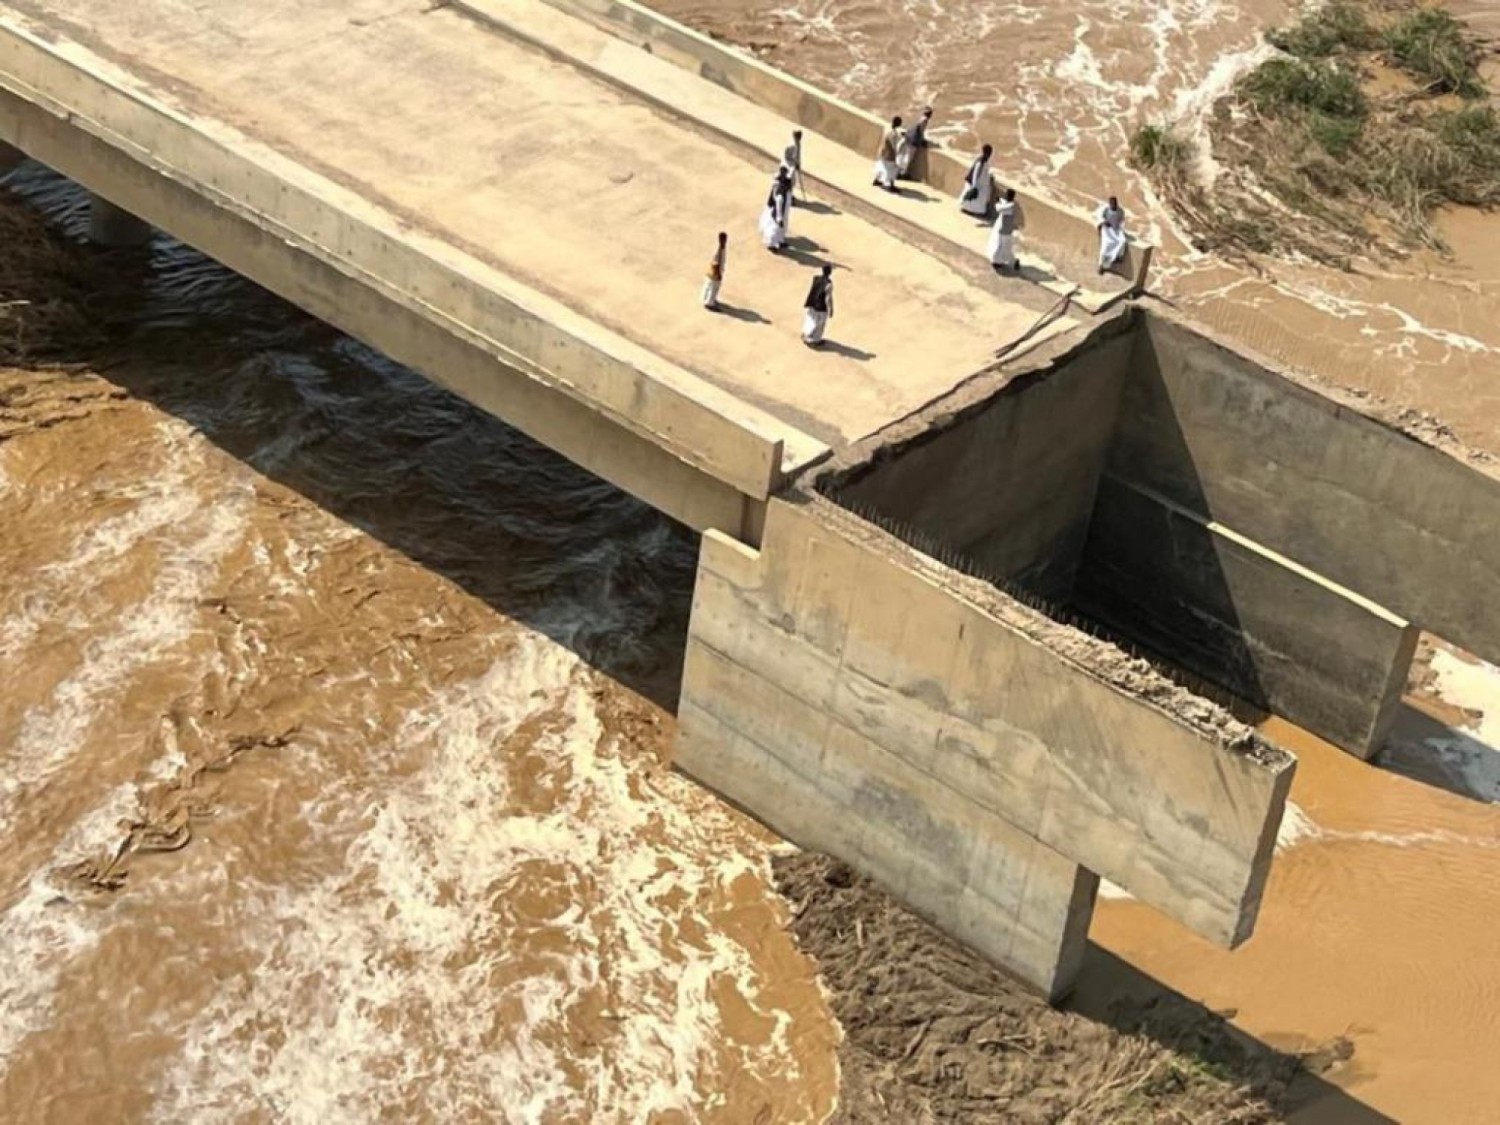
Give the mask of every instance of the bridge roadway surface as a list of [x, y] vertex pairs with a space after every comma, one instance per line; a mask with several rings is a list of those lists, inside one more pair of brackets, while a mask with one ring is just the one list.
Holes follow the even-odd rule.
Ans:
[[[994, 361], [995, 350], [1024, 335], [1057, 298], [1038, 286], [990, 275], [980, 252], [984, 234], [927, 191], [914, 190], [909, 200], [878, 199], [868, 182], [869, 158], [808, 138], [809, 163], [825, 171], [815, 208], [793, 211], [794, 253], [776, 257], [759, 246], [755, 225], [772, 176], [764, 156], [724, 135], [741, 112], [744, 134], [767, 129], [767, 112], [641, 51], [638, 64], [659, 92], [667, 82], [683, 92], [677, 113], [568, 57], [608, 51], [607, 34], [534, 0], [488, 0], [487, 10], [513, 19], [526, 38], [429, 0], [346, 0], [334, 6], [296, 0], [142, 0], [5, 0], [0, 21], [59, 49], [81, 50], [193, 125], [248, 139], [384, 213], [422, 240], [497, 270], [747, 404], [764, 429], [785, 440], [784, 472], [908, 415]], [[837, 308], [827, 350], [812, 353], [799, 340], [801, 301], [818, 261], [837, 264]], [[731, 235], [724, 314], [711, 315], [697, 306], [703, 273], [719, 229]], [[972, 239], [961, 255], [922, 236], [922, 224]], [[695, 90], [716, 107], [718, 132], [693, 121]], [[1037, 335], [1039, 341], [1078, 323], [1064, 314]], [[916, 227], [892, 219], [891, 209], [909, 203]]]

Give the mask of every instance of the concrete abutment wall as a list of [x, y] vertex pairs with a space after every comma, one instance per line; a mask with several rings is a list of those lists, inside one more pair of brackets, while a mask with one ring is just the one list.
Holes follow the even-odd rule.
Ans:
[[955, 575], [819, 497], [795, 495], [772, 500], [759, 552], [711, 532], [704, 540], [684, 674], [677, 762], [686, 772], [746, 807], [796, 842], [830, 852], [866, 871], [956, 935], [1054, 998], [1067, 991], [1077, 967], [1099, 874], [1214, 940], [1233, 946], [1250, 934], [1294, 762], [1205, 702], [1175, 688], [1106, 644], [1049, 621], [981, 582]]
[[913, 435], [888, 435], [863, 465], [827, 480], [826, 488], [842, 504], [879, 513], [885, 519], [908, 526], [971, 559], [979, 571], [1026, 587], [1044, 598], [1065, 602], [1070, 596], [1095, 505], [1095, 493], [1116, 427], [1118, 406], [1133, 347], [1130, 317], [1114, 317], [1079, 346], [1045, 365], [1003, 383], [991, 397], [937, 416]]
[[[759, 551], [712, 532], [704, 540], [684, 674], [678, 764], [796, 841], [854, 863], [952, 933], [1055, 999], [1071, 985], [1099, 876], [1208, 936], [1232, 946], [1252, 928], [1293, 766], [1216, 706], [1122, 652], [969, 575], [986, 575], [1041, 605], [1056, 602], [1188, 671], [1367, 757], [1377, 749], [1404, 690], [1418, 627], [1369, 596], [1374, 587], [1450, 626], [1454, 604], [1478, 600], [1500, 551], [1476, 560], [1456, 553], [1500, 528], [1500, 494], [1488, 474], [1170, 322], [1133, 308], [941, 402], [840, 455], [815, 482], [772, 499]], [[1365, 582], [1348, 588], [1310, 566], [1299, 550]], [[1363, 557], [1372, 538], [1394, 553], [1376, 566]], [[1382, 501], [1394, 501], [1391, 525], [1377, 526]], [[1380, 462], [1400, 465], [1400, 488]], [[1481, 618], [1463, 636], [1487, 637]]]
[[1494, 470], [1438, 449], [1301, 380], [1295, 380], [1174, 319], [1155, 314], [1144, 316], [1110, 461], [1110, 472], [1248, 537], [1423, 628], [1491, 661], [1500, 661], [1500, 601], [1486, 595], [1500, 586], [1500, 481]]
[[1230, 529], [1116, 477], [1102, 480], [1074, 605], [1087, 616], [1254, 705], [1280, 715], [1365, 759], [1377, 752], [1396, 713], [1420, 631], [1393, 614]]
[[819, 478], [819, 489], [963, 571], [1068, 610], [1259, 707], [1283, 716], [1365, 758], [1377, 752], [1398, 707], [1420, 626], [1483, 654], [1493, 644], [1492, 607], [1476, 594], [1500, 578], [1500, 482], [1483, 470], [1330, 399], [1297, 378], [1270, 370], [1175, 321], [1135, 308], [1049, 347], [983, 386], [971, 385], [838, 458]]

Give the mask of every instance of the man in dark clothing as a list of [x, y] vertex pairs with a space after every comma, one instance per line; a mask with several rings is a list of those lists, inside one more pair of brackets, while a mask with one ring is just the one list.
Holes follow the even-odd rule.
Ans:
[[834, 311], [832, 273], [832, 266], [825, 264], [812, 282], [804, 303], [804, 319], [802, 333], [803, 342], [811, 347], [821, 347], [827, 323]]

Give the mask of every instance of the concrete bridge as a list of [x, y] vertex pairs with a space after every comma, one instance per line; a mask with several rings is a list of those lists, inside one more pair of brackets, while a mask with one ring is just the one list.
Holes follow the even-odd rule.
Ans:
[[[1500, 488], [1483, 466], [1438, 450], [1123, 298], [1143, 281], [1149, 253], [1136, 246], [1128, 278], [1093, 278], [1089, 219], [1027, 193], [1023, 277], [997, 279], [983, 256], [985, 230], [952, 206], [966, 160], [938, 151], [899, 198], [868, 186], [877, 120], [622, 0], [353, 0], [323, 7], [286, 0], [0, 0], [0, 141], [74, 178], [96, 195], [96, 236], [129, 243], [157, 226], [440, 383], [705, 535], [680, 710], [679, 764], [797, 841], [844, 857], [1053, 998], [1065, 993], [1079, 964], [1099, 875], [1222, 943], [1250, 935], [1294, 762], [1217, 706], [1094, 634], [1100, 630], [1368, 755], [1390, 721], [1420, 624], [1488, 656], [1500, 657], [1500, 607], [1474, 596], [1500, 578]], [[754, 234], [776, 156], [795, 124], [805, 127], [812, 205], [793, 211], [791, 254], [767, 255]], [[817, 263], [838, 265], [839, 308], [825, 352], [809, 353], [797, 338], [801, 296]], [[703, 312], [695, 297], [718, 230], [732, 238], [724, 314]]]

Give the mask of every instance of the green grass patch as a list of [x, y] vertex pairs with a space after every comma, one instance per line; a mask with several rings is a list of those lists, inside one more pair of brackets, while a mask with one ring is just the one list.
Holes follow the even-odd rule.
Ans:
[[1305, 126], [1309, 135], [1325, 152], [1336, 157], [1345, 156], [1353, 150], [1362, 136], [1364, 125], [1363, 118], [1341, 117], [1312, 112], [1307, 118]]
[[1360, 8], [1346, 0], [1336, 1], [1306, 14], [1296, 23], [1285, 28], [1273, 29], [1267, 33], [1267, 39], [1272, 45], [1289, 54], [1302, 59], [1325, 59], [1343, 50], [1367, 50], [1379, 45], [1379, 35]]
[[1276, 116], [1292, 112], [1311, 112], [1330, 118], [1361, 119], [1367, 111], [1366, 100], [1356, 73], [1339, 63], [1291, 58], [1274, 58], [1262, 64], [1243, 79], [1240, 86], [1241, 95], [1260, 113]]
[[1479, 98], [1487, 92], [1478, 72], [1479, 51], [1464, 33], [1463, 26], [1450, 14], [1438, 8], [1421, 7], [1398, 18], [1384, 32], [1385, 45], [1399, 65], [1420, 79], [1426, 80], [1435, 91], [1455, 93], [1467, 98]]

